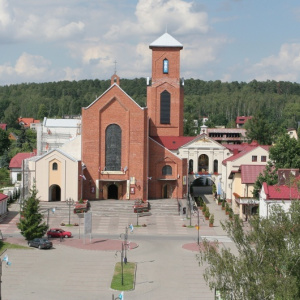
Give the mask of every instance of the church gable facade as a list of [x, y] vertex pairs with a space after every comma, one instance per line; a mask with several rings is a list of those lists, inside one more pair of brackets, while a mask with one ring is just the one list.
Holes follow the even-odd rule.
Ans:
[[[82, 175], [87, 179], [83, 181], [83, 197], [89, 199], [129, 199], [133, 198], [147, 199], [147, 180], [148, 136], [147, 109], [142, 108], [121, 89], [119, 85], [112, 80], [113, 85], [101, 96], [88, 107], [82, 109], [82, 162], [85, 166], [82, 171]], [[137, 180], [140, 185], [136, 188]]]

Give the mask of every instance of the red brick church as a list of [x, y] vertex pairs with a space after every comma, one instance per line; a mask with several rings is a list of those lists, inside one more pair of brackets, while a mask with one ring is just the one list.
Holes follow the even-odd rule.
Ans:
[[82, 109], [82, 165], [79, 173], [84, 180], [81, 180], [80, 193], [85, 199], [114, 199], [127, 200], [131, 199], [184, 198], [187, 191], [187, 160], [181, 158], [160, 144], [159, 139], [166, 137], [179, 137], [183, 135], [183, 105], [184, 97], [183, 84], [180, 78], [180, 51], [184, 46], [166, 32], [149, 46], [152, 51], [152, 77], [147, 83], [147, 108], [140, 107], [121, 87], [119, 78], [115, 73], [111, 79], [111, 86], [99, 97], [87, 107]]

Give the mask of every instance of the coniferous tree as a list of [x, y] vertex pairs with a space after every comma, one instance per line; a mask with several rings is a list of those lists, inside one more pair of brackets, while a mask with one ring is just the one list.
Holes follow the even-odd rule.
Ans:
[[48, 227], [44, 221], [43, 223], [43, 217], [40, 211], [39, 205], [39, 201], [36, 196], [37, 196], [37, 192], [35, 184], [34, 184], [29, 198], [25, 200], [21, 214], [22, 216], [19, 224], [18, 225], [19, 230], [20, 228], [21, 233], [25, 238], [26, 240], [30, 240], [34, 238], [39, 238], [43, 236], [46, 232]]

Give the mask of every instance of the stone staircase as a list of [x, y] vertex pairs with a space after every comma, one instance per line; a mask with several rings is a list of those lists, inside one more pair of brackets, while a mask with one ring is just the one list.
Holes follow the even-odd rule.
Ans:
[[[127, 200], [98, 200], [96, 201], [91, 201], [91, 210], [95, 216], [128, 216], [134, 214], [133, 210], [134, 200], [125, 201]], [[149, 200], [151, 207], [150, 212], [143, 213], [144, 215], [148, 214], [157, 215], [178, 215], [178, 204], [176, 199], [160, 199], [158, 200]], [[69, 206], [64, 202], [40, 202], [40, 206], [41, 210], [44, 214], [47, 214], [49, 209], [49, 214], [52, 214], [52, 208], [55, 208], [55, 212], [56, 216], [69, 214]], [[71, 206], [71, 214], [73, 214], [73, 206]]]

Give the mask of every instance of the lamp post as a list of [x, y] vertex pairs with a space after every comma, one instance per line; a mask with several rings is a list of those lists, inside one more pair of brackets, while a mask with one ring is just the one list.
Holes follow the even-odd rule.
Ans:
[[122, 235], [124, 235], [124, 242], [122, 243], [124, 250], [125, 255], [124, 258], [124, 262], [126, 265], [127, 261], [127, 248], [128, 232], [128, 228], [126, 225], [125, 229], [125, 233], [124, 234], [120, 234], [120, 238], [122, 238]]
[[69, 207], [69, 223], [68, 223], [70, 226], [70, 214], [71, 206], [75, 205], [74, 204], [74, 200], [72, 198], [68, 198], [67, 200], [66, 198], [66, 203]]

